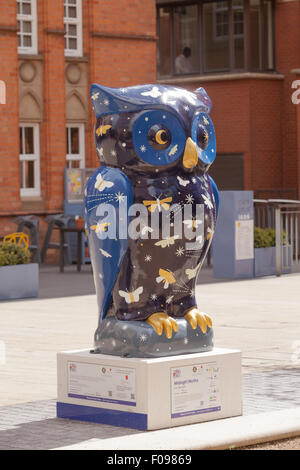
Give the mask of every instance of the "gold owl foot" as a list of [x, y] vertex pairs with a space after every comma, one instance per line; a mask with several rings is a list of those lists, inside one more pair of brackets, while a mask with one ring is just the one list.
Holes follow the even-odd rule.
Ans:
[[198, 325], [204, 334], [206, 333], [207, 329], [207, 327], [212, 327], [212, 319], [207, 315], [202, 312], [201, 312], [196, 308], [192, 308], [185, 314], [185, 318], [189, 323], [193, 329], [196, 329]]
[[178, 331], [178, 327], [177, 323], [174, 319], [163, 312], [158, 312], [149, 316], [147, 320], [146, 320], [154, 329], [156, 333], [160, 336], [161, 336], [164, 329], [166, 335], [168, 339], [172, 338], [172, 335], [173, 329], [175, 333], [176, 332]]

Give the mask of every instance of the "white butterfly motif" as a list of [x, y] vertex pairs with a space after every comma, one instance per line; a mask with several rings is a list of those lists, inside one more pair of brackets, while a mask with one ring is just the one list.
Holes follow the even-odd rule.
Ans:
[[190, 181], [182, 179], [180, 176], [177, 176], [177, 179], [180, 185], [185, 187], [186, 186], [190, 183]]
[[183, 222], [188, 228], [193, 230], [199, 226], [201, 223], [202, 225], [202, 220], [199, 220], [194, 219], [190, 220], [184, 220]]
[[204, 236], [200, 235], [196, 237], [196, 240], [199, 244], [200, 245], [204, 244], [203, 243], [203, 237]]
[[169, 152], [168, 155], [171, 156], [175, 155], [178, 149], [178, 145], [177, 144], [173, 146]]
[[214, 208], [213, 207], [213, 205], [209, 197], [203, 194], [202, 193], [202, 197], [206, 206], [210, 209]]
[[152, 233], [153, 231], [153, 229], [152, 228], [148, 226], [144, 226], [141, 232], [142, 235], [145, 235], [147, 233]]
[[155, 243], [156, 246], [160, 246], [161, 248], [165, 248], [171, 246], [169, 245], [174, 245], [175, 241], [175, 240], [179, 238], [179, 235], [175, 235], [175, 236], [164, 239], [159, 241]]
[[166, 289], [168, 288], [170, 284], [172, 284], [176, 283], [176, 280], [172, 272], [168, 270], [161, 268], [159, 270], [159, 276], [155, 278], [157, 283], [163, 282], [163, 286], [165, 290]]
[[94, 102], [99, 96], [99, 92], [94, 92], [96, 93], [93, 93], [92, 98]]
[[96, 181], [94, 187], [100, 191], [98, 192], [101, 192], [105, 190], [106, 188], [110, 188], [115, 185], [113, 184], [115, 183], [108, 181], [104, 180], [104, 179], [101, 174], [99, 174], [96, 179]]
[[108, 258], [112, 258], [112, 255], [111, 255], [106, 251], [100, 248], [99, 249], [100, 251], [104, 257]]
[[198, 269], [198, 265], [195, 269], [186, 269], [185, 272], [187, 275], [189, 280], [194, 279], [196, 277]]
[[143, 287], [141, 286], [136, 289], [136, 290], [132, 292], [128, 292], [120, 290], [119, 291], [119, 295], [124, 298], [125, 298], [126, 303], [128, 304], [136, 302], [140, 301], [139, 300], [140, 295], [143, 293]]
[[151, 91], [141, 93], [141, 95], [145, 96], [149, 96], [153, 98], [157, 98], [161, 96], [162, 95], [161, 92], [160, 92], [158, 87], [154, 86]]

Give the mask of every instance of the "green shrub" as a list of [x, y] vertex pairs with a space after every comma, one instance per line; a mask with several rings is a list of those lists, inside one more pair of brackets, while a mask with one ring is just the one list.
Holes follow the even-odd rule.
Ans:
[[[263, 228], [255, 227], [254, 230], [254, 247], [257, 248], [261, 248], [274, 247], [276, 243], [276, 233], [275, 229], [269, 228], [261, 229]], [[286, 244], [285, 233], [284, 231], [283, 234], [283, 244]]]
[[29, 263], [31, 259], [31, 255], [29, 250], [26, 250], [23, 246], [12, 243], [2, 243], [0, 246], [0, 266], [5, 266], [21, 264], [25, 264]]

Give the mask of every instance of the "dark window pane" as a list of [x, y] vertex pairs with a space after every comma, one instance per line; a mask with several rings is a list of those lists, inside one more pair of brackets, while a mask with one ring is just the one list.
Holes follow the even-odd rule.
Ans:
[[28, 188], [33, 188], [35, 187], [34, 180], [34, 161], [26, 161], [25, 164], [25, 187]]
[[31, 15], [31, 4], [29, 3], [23, 3], [22, 8], [22, 13], [25, 15]]
[[23, 32], [26, 33], [31, 33], [31, 22], [29, 21], [24, 21], [23, 24]]
[[22, 129], [20, 126], [19, 131], [19, 138], [20, 150], [20, 154], [23, 154], [23, 150], [22, 135]]
[[32, 45], [32, 40], [31, 36], [27, 35], [23, 35], [23, 46], [26, 47], [31, 47]]
[[71, 154], [79, 154], [79, 129], [77, 128], [72, 128], [70, 129], [71, 145]]
[[76, 36], [77, 34], [77, 27], [78, 26], [74, 25], [69, 24], [68, 27], [68, 35], [71, 36]]
[[265, 54], [264, 63], [264, 68], [268, 70], [274, 69], [273, 48], [273, 24], [272, 9], [272, 5], [271, 1], [264, 1], [264, 44], [265, 48], [264, 50]]
[[20, 169], [21, 183], [20, 185], [22, 189], [29, 188], [34, 188], [35, 186], [34, 173], [34, 161], [21, 161], [20, 164]]
[[72, 168], [80, 168], [80, 161], [78, 160], [73, 160], [69, 161], [70, 165], [69, 167]]
[[158, 60], [158, 68], [160, 75], [169, 75], [172, 73], [171, 66], [171, 8], [160, 8], [158, 16], [158, 24], [159, 40], [158, 49], [159, 53]]
[[194, 4], [189, 6], [183, 6], [174, 8], [174, 37], [175, 59], [175, 72], [179, 74], [188, 74], [196, 72], [199, 70], [199, 39], [198, 16], [198, 7]]
[[68, 49], [72, 50], [76, 50], [77, 48], [77, 39], [73, 38], [69, 38], [69, 45]]
[[233, 0], [232, 4], [233, 24], [233, 31], [234, 53], [234, 69], [244, 69], [244, 21], [243, 4], [243, 0]]
[[71, 18], [76, 18], [77, 16], [76, 7], [69, 7], [68, 10], [68, 16]]
[[34, 148], [33, 131], [33, 127], [26, 127], [24, 128], [25, 136], [25, 154], [33, 154], [34, 152]]
[[249, 62], [250, 70], [260, 70], [260, 53], [259, 40], [260, 18], [260, 0], [250, 0], [250, 16], [249, 20], [250, 32], [250, 49]]
[[70, 129], [66, 128], [66, 143], [67, 155], [69, 152], [69, 130]]
[[23, 188], [25, 187], [24, 175], [25, 167], [25, 163], [26, 162], [22, 161], [20, 163], [20, 187]]
[[18, 34], [18, 47], [21, 47], [21, 36], [22, 35]]

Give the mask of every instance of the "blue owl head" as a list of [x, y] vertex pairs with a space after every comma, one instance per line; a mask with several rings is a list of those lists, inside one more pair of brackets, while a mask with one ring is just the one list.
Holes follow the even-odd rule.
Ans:
[[125, 88], [110, 88], [93, 84], [91, 88], [91, 98], [93, 109], [96, 115], [95, 138], [96, 149], [101, 163], [110, 166], [133, 172], [154, 172], [169, 170], [179, 165], [187, 172], [191, 172], [194, 168], [198, 168], [205, 173], [216, 158], [216, 144], [214, 127], [209, 115], [211, 108], [211, 101], [203, 88], [199, 88], [194, 93], [180, 88], [156, 84], [137, 86]]

